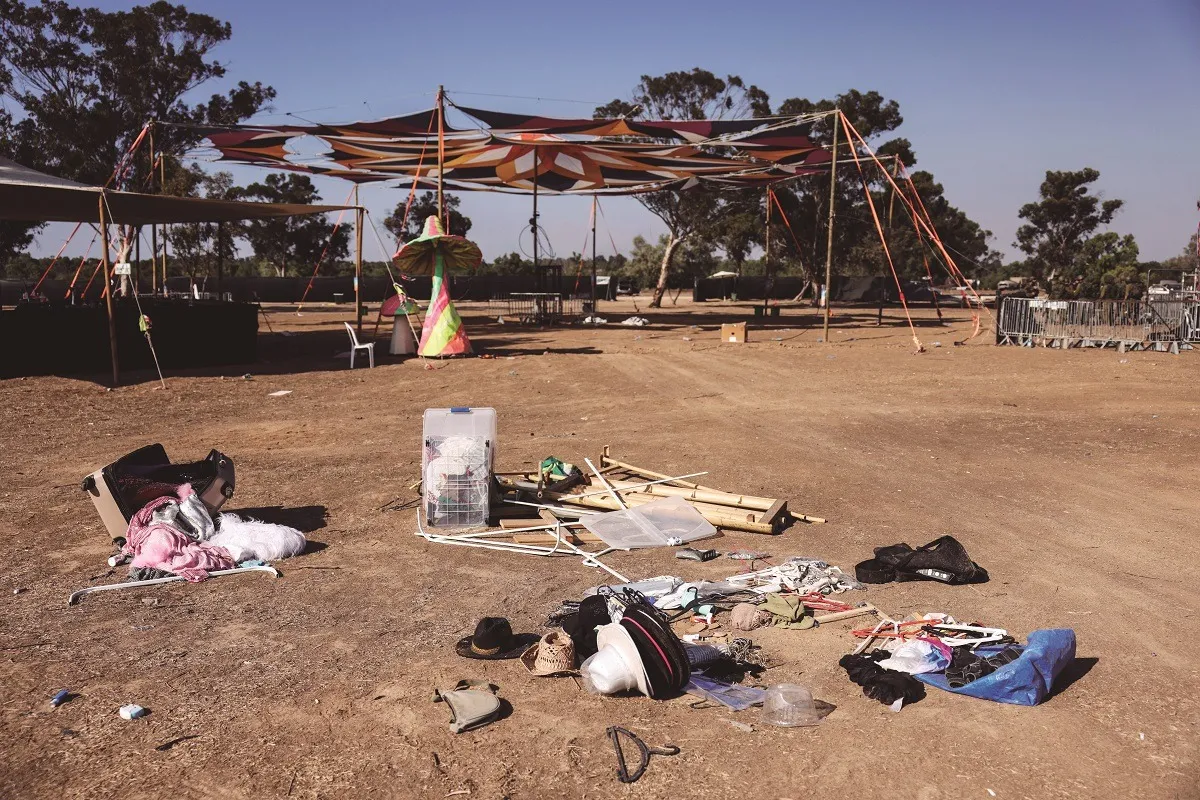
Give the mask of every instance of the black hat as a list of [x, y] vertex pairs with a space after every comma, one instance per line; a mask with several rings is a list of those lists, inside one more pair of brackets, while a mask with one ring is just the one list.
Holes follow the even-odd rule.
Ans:
[[690, 677], [690, 667], [686, 653], [681, 642], [658, 611], [644, 603], [637, 603], [625, 608], [620, 624], [626, 628], [637, 647], [647, 674], [651, 698], [664, 699], [678, 695], [687, 684]]
[[612, 623], [605, 596], [595, 594], [583, 599], [579, 605], [577, 613], [564, 618], [561, 625], [575, 643], [577, 659], [581, 662], [597, 652], [596, 626]]
[[455, 646], [456, 653], [463, 657], [488, 660], [510, 659], [518, 657], [539, 638], [535, 633], [514, 635], [508, 620], [502, 617], [485, 617], [478, 622], [474, 634], [460, 640]]

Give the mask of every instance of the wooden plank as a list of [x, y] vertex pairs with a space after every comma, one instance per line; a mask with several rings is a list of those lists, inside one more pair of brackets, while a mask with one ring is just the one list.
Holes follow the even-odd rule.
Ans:
[[499, 524], [502, 529], [526, 528], [536, 526], [543, 523], [543, 519], [539, 518], [517, 518], [515, 519], [500, 519]]
[[[512, 535], [513, 541], [519, 543], [545, 544], [554, 542], [555, 538], [552, 533], [527, 532]], [[601, 543], [601, 539], [594, 534], [586, 531], [575, 531], [562, 538], [572, 544], [584, 544]]]

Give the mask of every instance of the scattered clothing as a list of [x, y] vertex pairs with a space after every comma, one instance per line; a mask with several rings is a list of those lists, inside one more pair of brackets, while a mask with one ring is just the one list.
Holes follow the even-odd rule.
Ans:
[[164, 570], [184, 578], [191, 583], [206, 579], [210, 571], [233, 569], [236, 563], [227, 550], [207, 542], [199, 542], [171, 523], [163, 521], [155, 521], [155, 512], [171, 504], [177, 505], [195, 494], [189, 484], [179, 486], [177, 497], [160, 497], [147, 504], [133, 516], [126, 532], [126, 542], [121, 551], [132, 556], [131, 568], [151, 568]]
[[[948, 674], [924, 674], [916, 677], [920, 682], [956, 693], [999, 702], [1030, 706], [1044, 701], [1049, 694], [1055, 681], [1064, 670], [1074, 662], [1076, 651], [1076, 636], [1072, 629], [1047, 629], [1030, 632], [1026, 646], [1012, 649], [1021, 651], [1016, 659], [959, 687], [950, 686]], [[1001, 647], [981, 647], [976, 650], [977, 655], [990, 659], [1007, 648]]]
[[297, 529], [282, 525], [241, 518], [231, 512], [219, 515], [216, 531], [207, 542], [225, 548], [237, 562], [250, 560], [273, 561], [302, 554], [307, 544], [304, 534]]
[[169, 577], [174, 577], [173, 573], [165, 570], [147, 567], [143, 568], [135, 567], [131, 567], [128, 574], [128, 581], [138, 581], [159, 579]]
[[775, 627], [791, 629], [807, 629], [815, 626], [815, 620], [798, 595], [768, 594], [761, 608], [772, 616], [769, 624]]
[[836, 567], [818, 559], [794, 557], [782, 564], [747, 573], [742, 573], [728, 577], [726, 582], [760, 594], [777, 593], [786, 588], [803, 595], [818, 592], [827, 594], [865, 588], [862, 584]]
[[[957, 649], [950, 664], [944, 671], [949, 688], [961, 688], [990, 673], [1018, 659], [1021, 651], [1014, 647], [1008, 647], [991, 656], [979, 655], [965, 648]], [[925, 670], [931, 672], [936, 670]]]
[[770, 612], [762, 609], [758, 606], [748, 603], [738, 603], [731, 609], [731, 624], [735, 630], [750, 631], [771, 623], [774, 618]]
[[649, 324], [649, 320], [643, 317], [637, 316], [634, 316], [624, 319], [620, 324], [627, 326], [643, 327]]
[[839, 665], [845, 669], [851, 681], [862, 687], [864, 695], [890, 707], [899, 701], [904, 705], [914, 703], [924, 698], [925, 692], [923, 685], [911, 675], [886, 669], [878, 663], [892, 655], [886, 651], [877, 650], [867, 655], [845, 655], [839, 661]]

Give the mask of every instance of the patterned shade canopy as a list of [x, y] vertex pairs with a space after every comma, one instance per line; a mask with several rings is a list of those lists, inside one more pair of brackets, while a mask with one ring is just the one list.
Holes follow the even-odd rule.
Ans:
[[[800, 175], [828, 170], [831, 154], [811, 140], [811, 117], [776, 117], [734, 120], [565, 119], [458, 108], [484, 125], [474, 130], [443, 127], [443, 181], [448, 189], [529, 192], [597, 194], [635, 194], [663, 189], [759, 187]], [[344, 124], [271, 127], [245, 126], [208, 130], [208, 145], [219, 153], [219, 160], [339, 177], [360, 183], [398, 179], [432, 189], [438, 179], [438, 139], [435, 109], [377, 121]], [[293, 140], [315, 139], [306, 146], [290, 149]]]

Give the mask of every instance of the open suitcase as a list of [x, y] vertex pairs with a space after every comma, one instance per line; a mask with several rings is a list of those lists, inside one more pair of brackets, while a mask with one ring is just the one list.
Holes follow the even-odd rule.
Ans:
[[174, 465], [161, 444], [152, 444], [141, 448], [96, 471], [84, 479], [81, 487], [90, 497], [112, 540], [123, 543], [130, 518], [150, 501], [163, 496], [175, 494], [179, 486], [189, 482], [211, 514], [215, 515], [235, 491], [235, 470], [232, 460], [214, 448], [204, 460]]

